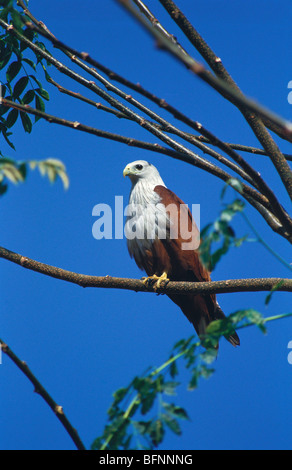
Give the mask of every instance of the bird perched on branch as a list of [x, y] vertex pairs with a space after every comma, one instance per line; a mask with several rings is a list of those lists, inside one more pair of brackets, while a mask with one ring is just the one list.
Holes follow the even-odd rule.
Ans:
[[[138, 160], [127, 165], [123, 172], [123, 176], [129, 176], [132, 183], [129, 201], [125, 231], [129, 253], [134, 259], [139, 268], [145, 271], [148, 277], [144, 279], [145, 284], [154, 283], [157, 289], [170, 281], [202, 282], [211, 280], [209, 272], [201, 263], [198, 252], [199, 242], [199, 232], [188, 208], [179, 197], [166, 187], [156, 167], [146, 161]], [[218, 303], [215, 294], [167, 294], [172, 301], [179, 306], [184, 314], [193, 325], [200, 338], [204, 335], [207, 327], [211, 321], [226, 318]], [[241, 344], [235, 331], [227, 339], [234, 346]]]

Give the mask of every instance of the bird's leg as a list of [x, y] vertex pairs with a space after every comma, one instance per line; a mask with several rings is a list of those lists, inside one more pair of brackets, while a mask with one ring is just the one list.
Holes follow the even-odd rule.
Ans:
[[155, 274], [151, 276], [142, 278], [143, 283], [147, 286], [148, 285], [152, 285], [154, 281], [155, 283], [154, 291], [155, 289], [155, 291], [161, 287], [161, 284], [162, 282], [164, 287], [169, 281], [168, 277], [166, 272], [162, 272], [164, 273], [160, 276], [158, 276]]

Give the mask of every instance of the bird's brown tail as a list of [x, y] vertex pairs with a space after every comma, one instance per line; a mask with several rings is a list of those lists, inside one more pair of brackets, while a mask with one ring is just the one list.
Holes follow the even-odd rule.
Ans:
[[[226, 334], [225, 338], [234, 346], [239, 346], [240, 344], [240, 340], [236, 332], [235, 331], [233, 332], [228, 337]], [[219, 305], [218, 303], [217, 305], [214, 313], [215, 319], [222, 319], [227, 318]]]
[[[193, 325], [199, 337], [203, 338], [207, 327], [212, 321], [227, 318], [217, 302], [209, 297], [204, 297], [199, 295], [195, 296], [191, 295], [180, 295], [174, 294], [168, 296], [171, 300], [177, 304], [188, 319]], [[240, 345], [240, 339], [235, 331], [229, 335], [224, 337], [234, 346]]]

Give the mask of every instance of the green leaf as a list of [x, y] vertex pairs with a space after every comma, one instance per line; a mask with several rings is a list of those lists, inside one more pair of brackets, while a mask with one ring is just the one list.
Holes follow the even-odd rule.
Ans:
[[6, 119], [6, 126], [9, 128], [13, 127], [18, 117], [19, 111], [15, 109], [12, 109], [9, 113]]
[[49, 101], [49, 93], [43, 88], [36, 88], [35, 91], [43, 98], [48, 101]]
[[12, 133], [7, 133], [6, 130], [2, 129], [2, 133], [8, 145], [14, 150], [15, 150], [15, 147], [13, 143], [9, 140], [8, 136], [12, 135], [10, 134]]
[[48, 175], [47, 176], [52, 183], [56, 181], [58, 176], [62, 181], [65, 189], [68, 189], [69, 185], [69, 179], [64, 165], [61, 161], [57, 159], [50, 158], [45, 160], [39, 161], [30, 161], [28, 162], [31, 169], [38, 168], [42, 176]]
[[162, 386], [162, 390], [165, 394], [170, 395], [176, 395], [176, 389], [180, 384], [179, 382], [173, 381], [166, 381]]
[[247, 319], [253, 324], [257, 325], [262, 332], [265, 333], [266, 333], [266, 328], [264, 319], [260, 312], [259, 312], [254, 309], [247, 309], [245, 311]]
[[2, 50], [1, 57], [2, 59], [0, 61], [0, 70], [4, 68], [6, 66], [10, 59], [12, 54], [12, 52], [9, 47], [5, 47], [7, 48], [3, 51]]
[[[36, 94], [35, 95], [35, 103], [36, 109], [37, 109], [43, 112], [45, 111], [45, 105], [42, 99]], [[35, 122], [37, 122], [37, 121], [42, 118], [39, 116], [35, 116]]]
[[30, 90], [28, 90], [24, 95], [21, 101], [22, 101], [23, 104], [27, 104], [31, 103], [36, 95], [35, 94], [34, 90], [32, 89]]
[[67, 190], [69, 187], [69, 178], [66, 172], [67, 171], [59, 170], [58, 173], [58, 175], [62, 182], [65, 190]]
[[214, 362], [215, 359], [217, 359], [217, 351], [215, 348], [211, 348], [209, 349], [208, 349], [201, 354], [200, 357], [206, 364], [210, 364]]
[[200, 368], [200, 373], [201, 377], [205, 379], [209, 379], [211, 375], [215, 372], [215, 370], [204, 365], [203, 364]]
[[200, 375], [199, 371], [197, 369], [193, 369], [192, 371], [192, 375], [188, 385], [188, 390], [191, 391], [192, 391], [198, 387], [198, 383]]
[[19, 98], [25, 89], [27, 85], [29, 80], [27, 76], [24, 76], [18, 80], [14, 87], [13, 92], [13, 98], [15, 99]]
[[10, 64], [6, 72], [6, 78], [8, 82], [11, 82], [16, 76], [19, 72], [21, 68], [21, 61], [19, 60], [17, 61], [15, 61]]
[[153, 391], [149, 393], [142, 398], [141, 399], [141, 411], [142, 415], [145, 415], [152, 407], [156, 398], [157, 394], [155, 391]]
[[15, 29], [22, 33], [22, 29], [23, 25], [24, 22], [22, 18], [23, 18], [19, 11], [13, 8], [11, 11], [12, 22]]
[[266, 297], [265, 300], [265, 305], [268, 305], [270, 302], [274, 292], [275, 292], [283, 285], [284, 281], [285, 280], [282, 280], [274, 286]]
[[30, 28], [25, 28], [23, 32], [23, 34], [26, 38], [32, 42], [37, 33], [36, 33]]
[[19, 170], [17, 164], [18, 163], [13, 161], [13, 160], [1, 158], [0, 161], [0, 173], [5, 177], [11, 182], [15, 184], [16, 184], [23, 181], [24, 180], [23, 175]]
[[32, 60], [27, 58], [23, 58], [23, 61], [27, 63], [29, 65], [36, 71], [36, 65]]
[[177, 420], [172, 417], [168, 414], [166, 413], [162, 413], [161, 416], [161, 418], [165, 423], [171, 431], [177, 435], [181, 435], [182, 433], [180, 426]]
[[18, 169], [22, 176], [23, 180], [25, 180], [27, 175], [27, 166], [26, 162], [22, 162], [24, 163], [20, 163]]
[[177, 418], [182, 419], [189, 419], [189, 418], [186, 411], [183, 408], [172, 403], [162, 402], [162, 405], [165, 410], [170, 414]]
[[126, 388], [121, 388], [115, 391], [113, 395], [114, 399], [114, 405], [116, 405], [120, 403], [124, 398], [128, 392], [129, 388], [128, 387]]
[[220, 195], [221, 200], [223, 199], [226, 191], [228, 187], [229, 186], [233, 187], [236, 190], [241, 193], [243, 192], [243, 186], [241, 182], [236, 178], [230, 178], [226, 183], [221, 193], [221, 197]]
[[0, 196], [2, 196], [5, 192], [6, 194], [7, 188], [8, 190], [8, 185], [6, 184], [2, 184], [1, 182], [0, 187]]
[[156, 419], [158, 420], [153, 421], [150, 426], [149, 429], [149, 434], [154, 446], [158, 446], [162, 441], [165, 433], [165, 430], [162, 422], [160, 419]]
[[[239, 247], [247, 237], [236, 238], [235, 233], [230, 223], [234, 216], [239, 212], [243, 211], [245, 204], [240, 200], [236, 198], [233, 202], [225, 206], [218, 217], [213, 224], [209, 224], [201, 231], [201, 244], [199, 250], [201, 261], [209, 271], [213, 271], [220, 260], [229, 250], [232, 246]], [[213, 246], [220, 243], [219, 247], [212, 252]]]
[[20, 112], [20, 115], [23, 127], [26, 133], [31, 133], [32, 129], [32, 123], [30, 117], [24, 112]]
[[173, 379], [174, 378], [178, 375], [178, 370], [177, 366], [176, 361], [173, 361], [170, 365], [170, 375]]

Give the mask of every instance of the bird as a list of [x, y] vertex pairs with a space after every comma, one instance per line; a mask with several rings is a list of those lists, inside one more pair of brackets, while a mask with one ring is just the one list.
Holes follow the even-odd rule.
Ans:
[[[210, 273], [201, 262], [198, 249], [200, 242], [199, 232], [188, 206], [173, 192], [167, 188], [156, 167], [152, 164], [143, 160], [138, 160], [126, 165], [123, 171], [123, 176], [130, 178], [132, 184], [126, 213], [125, 232], [129, 254], [133, 258], [140, 269], [146, 272], [147, 277], [142, 278], [145, 284], [155, 284], [156, 290], [170, 281], [204, 282], [211, 280]], [[177, 294], [166, 294], [181, 310], [193, 326], [199, 337], [203, 338], [206, 333], [206, 328], [212, 321], [225, 318], [225, 315], [220, 307], [215, 294]], [[240, 339], [235, 331], [225, 338], [234, 346], [240, 346]]]

